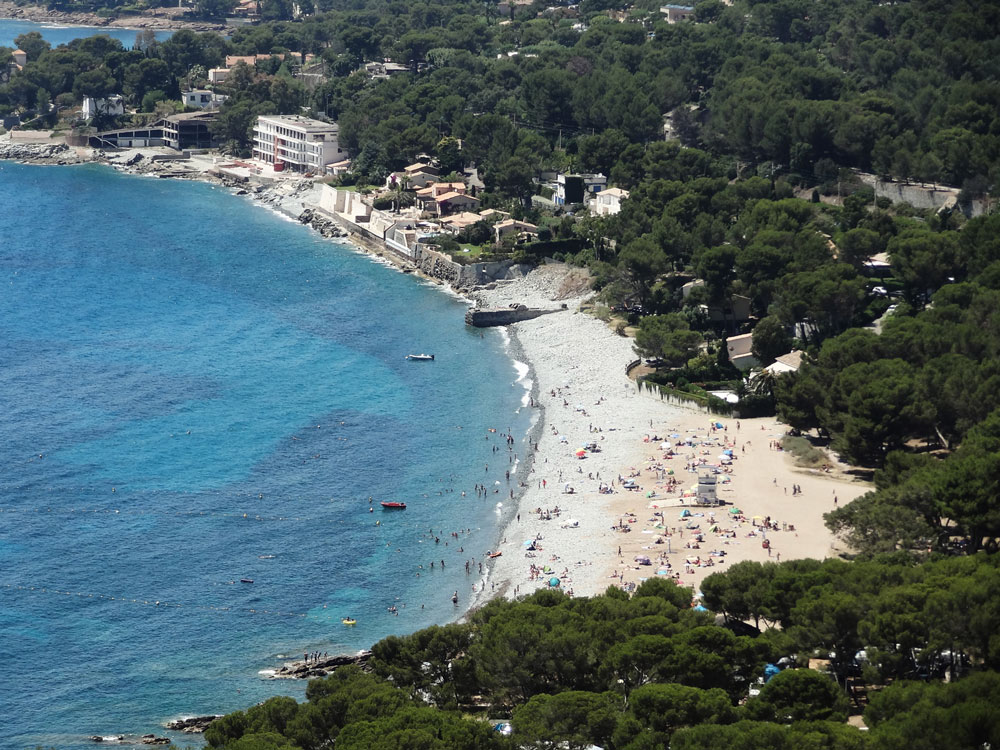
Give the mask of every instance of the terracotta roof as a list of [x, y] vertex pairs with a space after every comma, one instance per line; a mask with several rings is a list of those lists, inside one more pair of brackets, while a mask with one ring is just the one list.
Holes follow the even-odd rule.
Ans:
[[538, 227], [530, 223], [509, 219], [504, 221], [500, 222], [495, 225], [495, 229], [500, 230], [510, 228], [517, 228], [532, 232], [537, 231]]
[[474, 198], [463, 193], [455, 192], [448, 192], [441, 195], [437, 196], [436, 200], [439, 202], [443, 202], [455, 199], [456, 198], [465, 198], [469, 200], [476, 201], [478, 202], [478, 199]]
[[793, 368], [797, 370], [801, 366], [802, 352], [796, 350], [776, 357], [776, 361]]

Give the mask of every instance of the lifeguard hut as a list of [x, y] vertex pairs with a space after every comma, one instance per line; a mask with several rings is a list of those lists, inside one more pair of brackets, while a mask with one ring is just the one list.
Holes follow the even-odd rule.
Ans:
[[714, 474], [708, 473], [703, 473], [699, 475], [696, 500], [698, 505], [711, 506], [715, 506], [720, 504], [717, 495], [717, 478]]

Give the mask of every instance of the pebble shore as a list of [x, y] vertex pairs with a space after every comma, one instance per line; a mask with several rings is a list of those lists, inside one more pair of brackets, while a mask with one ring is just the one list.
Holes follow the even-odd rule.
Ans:
[[[526, 575], [530, 565], [549, 566], [557, 577], [565, 571], [561, 586], [580, 597], [604, 592], [608, 583], [602, 572], [617, 554], [611, 522], [599, 486], [615, 480], [634, 454], [634, 435], [644, 432], [654, 414], [660, 419], [672, 408], [639, 394], [635, 384], [627, 378], [626, 366], [636, 358], [632, 339], [617, 335], [607, 324], [579, 310], [582, 303], [594, 293], [570, 282], [574, 274], [561, 264], [542, 267], [522, 279], [497, 283], [496, 288], [472, 294], [480, 305], [503, 307], [517, 303], [548, 309], [566, 304], [567, 310], [510, 326], [508, 330], [531, 367], [530, 377], [534, 379], [533, 397], [542, 421], [531, 465], [521, 477], [526, 485], [506, 529], [491, 571], [480, 592], [485, 598], [499, 594], [510, 597], [548, 586], [549, 574], [529, 582]], [[601, 449], [578, 458], [576, 452], [593, 442]], [[525, 552], [524, 543], [534, 538], [539, 551]], [[545, 511], [553, 512], [558, 506], [560, 514], [545, 521]]]

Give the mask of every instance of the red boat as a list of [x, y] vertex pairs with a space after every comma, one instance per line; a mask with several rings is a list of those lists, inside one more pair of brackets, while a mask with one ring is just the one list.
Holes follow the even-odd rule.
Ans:
[[405, 502], [383, 501], [380, 504], [383, 508], [388, 509], [397, 509], [401, 510], [406, 508]]

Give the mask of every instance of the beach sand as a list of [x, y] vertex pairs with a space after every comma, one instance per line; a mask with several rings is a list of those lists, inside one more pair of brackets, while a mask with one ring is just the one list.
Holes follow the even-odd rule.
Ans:
[[[503, 554], [492, 561], [489, 577], [480, 582], [481, 597], [525, 595], [559, 578], [559, 588], [578, 596], [600, 594], [610, 585], [636, 584], [649, 577], [680, 573], [679, 582], [697, 589], [704, 576], [742, 560], [824, 558], [838, 553], [833, 536], [824, 526], [822, 514], [870, 490], [870, 486], [843, 476], [796, 468], [790, 455], [771, 447], [785, 432], [774, 418], [741, 420], [718, 418], [701, 411], [662, 401], [657, 395], [641, 391], [626, 375], [626, 364], [636, 359], [632, 340], [616, 334], [608, 325], [578, 310], [586, 295], [566, 291], [566, 267], [551, 265], [474, 295], [481, 306], [506, 306], [515, 302], [554, 310], [565, 302], [567, 310], [513, 325], [508, 329], [535, 378], [534, 399], [542, 417], [533, 464], [521, 479], [527, 484], [496, 549]], [[655, 465], [672, 472], [683, 490], [697, 483], [699, 471], [688, 471], [688, 460], [716, 463], [727, 445], [733, 452], [732, 473], [719, 475], [718, 495], [727, 505], [700, 509], [658, 480]], [[674, 444], [685, 439], [714, 444], [681, 447], [673, 458], [664, 458], [661, 440]], [[766, 532], [770, 550], [764, 547], [759, 523], [769, 516], [779, 530]], [[636, 491], [622, 488], [620, 479], [635, 473]], [[731, 532], [735, 537], [709, 532], [712, 511], [721, 532]], [[697, 550], [686, 547], [700, 530], [705, 535]], [[591, 443], [601, 448], [580, 458], [576, 453]], [[744, 511], [739, 521], [728, 512], [734, 506]], [[641, 566], [634, 558], [644, 555], [654, 564]], [[611, 494], [601, 493], [600, 486], [615, 484]], [[685, 565], [686, 558], [698, 558], [699, 564]], [[685, 508], [694, 515], [681, 521]], [[801, 494], [793, 494], [793, 485], [801, 486]], [[532, 539], [537, 550], [525, 550]], [[723, 429], [710, 430], [717, 421]], [[532, 576], [532, 564], [541, 570]]]

